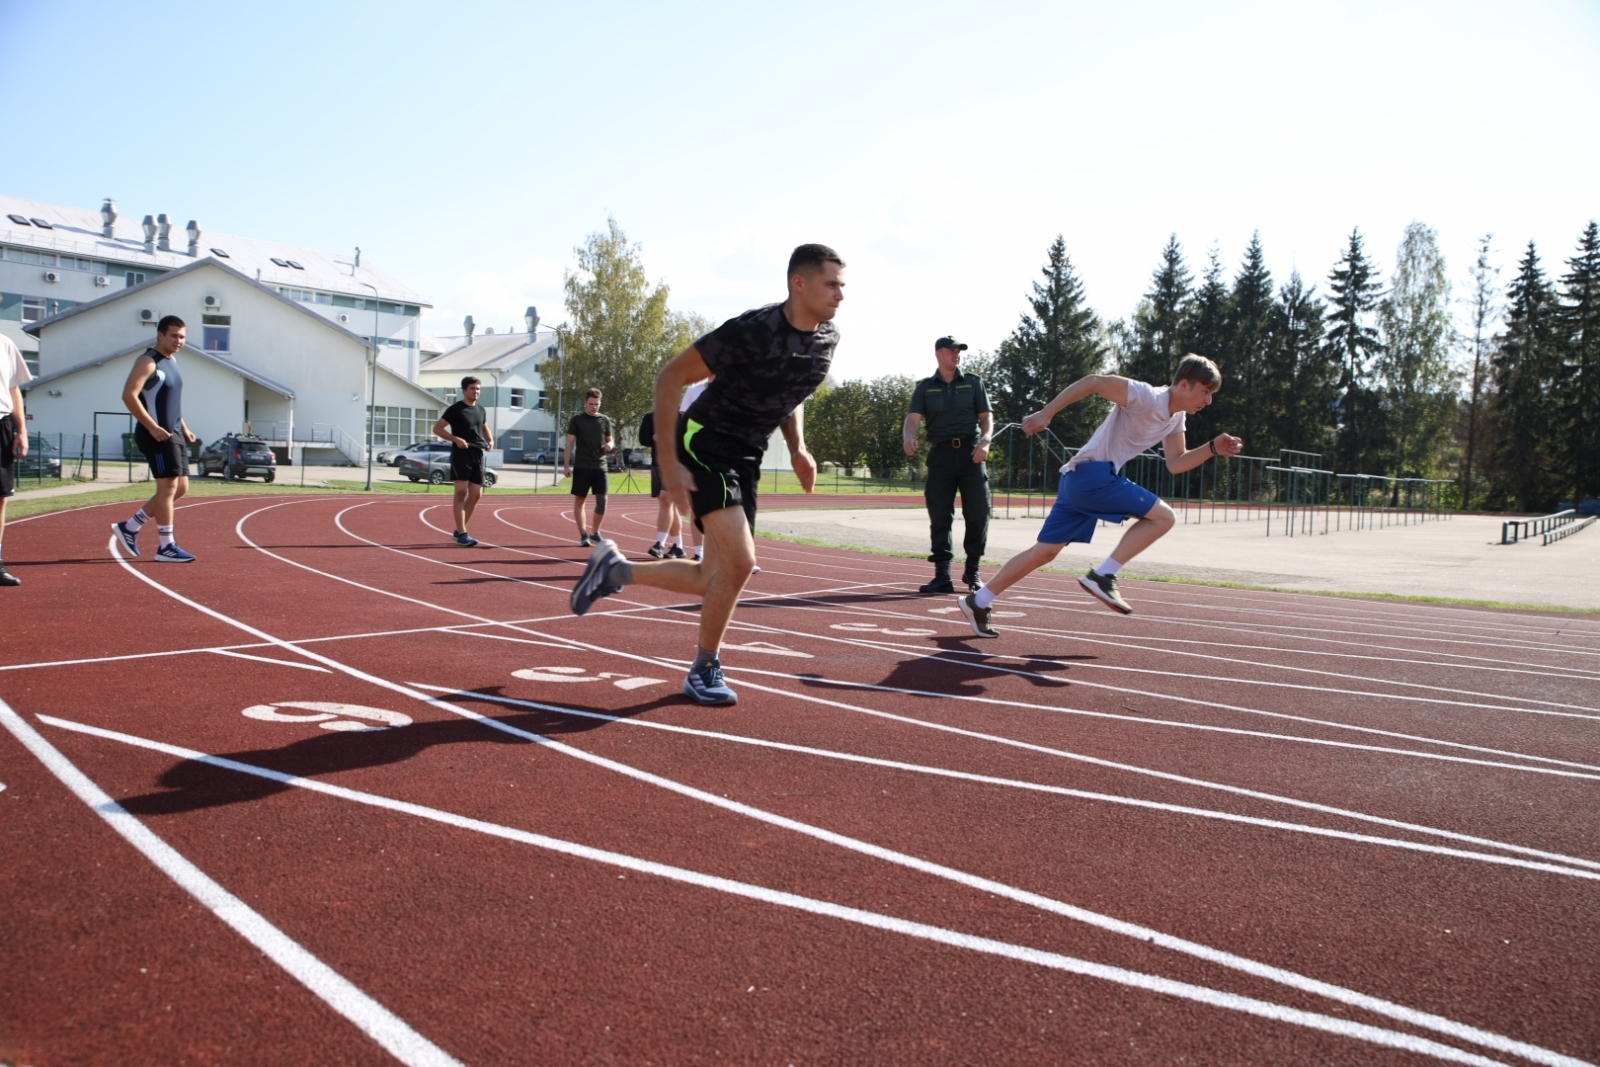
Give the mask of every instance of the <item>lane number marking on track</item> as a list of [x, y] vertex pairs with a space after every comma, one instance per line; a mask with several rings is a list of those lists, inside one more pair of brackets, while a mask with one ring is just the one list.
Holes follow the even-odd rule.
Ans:
[[[998, 618], [1016, 618], [1025, 617], [1027, 613], [1019, 611], [1009, 611], [993, 610], [992, 616]], [[928, 614], [944, 615], [959, 611], [959, 607], [928, 608]]]
[[941, 607], [928, 609], [929, 614], [941, 615], [954, 613], [958, 611], [959, 607]]
[[624, 690], [631, 690], [655, 684], [665, 684], [663, 679], [631, 676], [610, 672], [602, 672], [596, 675], [588, 675], [582, 667], [542, 666], [537, 668], [521, 669], [512, 672], [513, 677], [528, 681], [552, 683], [573, 683], [612, 680], [613, 685]]
[[831, 629], [857, 633], [879, 633], [895, 636], [928, 636], [936, 634], [937, 630], [917, 628], [893, 629], [883, 627], [869, 623], [833, 623]]
[[[385, 709], [342, 703], [311, 701], [279, 701], [272, 704], [253, 705], [244, 709], [242, 715], [261, 721], [283, 723], [317, 723], [321, 729], [340, 732], [372, 732], [411, 724], [413, 720], [405, 714]], [[282, 712], [280, 708], [297, 709], [311, 714], [293, 714]]]
[[798, 658], [815, 658], [811, 654], [789, 648], [769, 642], [756, 641], [742, 644], [723, 644], [722, 649]]

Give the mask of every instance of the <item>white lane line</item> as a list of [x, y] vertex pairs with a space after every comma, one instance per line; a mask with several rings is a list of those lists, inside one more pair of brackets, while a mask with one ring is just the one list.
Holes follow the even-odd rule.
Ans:
[[[426, 703], [573, 758], [747, 817], [854, 851], [990, 893], [1259, 977], [1491, 1048], [1528, 1049], [1515, 1053], [1541, 1062], [1582, 1063], [1557, 1054], [1435, 1015], [1164, 933], [892, 850], [721, 797], [513, 726], [301, 648], [193, 600], [150, 579], [122, 558], [114, 537], [107, 540], [110, 553], [125, 570], [158, 591], [205, 614], [348, 675]], [[240, 518], [235, 532], [248, 546], [260, 549], [243, 531], [244, 522], [266, 507]], [[783, 691], [746, 683], [784, 696]], [[304, 564], [293, 564], [310, 572], [321, 573]], [[459, 615], [467, 614], [454, 609], [441, 609]]]
[[[1516, 701], [1537, 707], [1522, 707], [1511, 704], [1489, 704], [1329, 686], [1228, 676], [1216, 676], [1165, 669], [1160, 670], [1099, 663], [1074, 663], [1075, 668], [1126, 673], [1153, 674], [1185, 680], [1309, 691], [1404, 701], [1447, 704], [1454, 706], [1582, 718], [1600, 718], [1600, 708], [1525, 697], [1445, 687], [1436, 684], [1409, 682], [1288, 665], [1238, 660], [1243, 665], [1387, 686], [1427, 690], [1500, 701]], [[1007, 625], [1010, 632], [1063, 641], [1070, 640], [1122, 649], [1150, 651], [1165, 655], [1214, 661], [1220, 658], [1214, 653], [1205, 654], [1135, 643], [1127, 638], [1064, 636], [1071, 632], [1023, 625]], [[806, 608], [806, 597], [792, 594], [789, 599], [802, 611], [821, 614], [847, 614], [968, 628], [964, 621], [863, 605], [843, 606], [817, 602]]]
[[343, 977], [194, 865], [103, 791], [4, 702], [0, 700], [0, 722], [73, 793], [141, 854], [221, 920], [402, 1063], [419, 1067], [457, 1067], [461, 1064], [347, 979]]
[[[1562, 863], [1600, 868], [1600, 863], [1537, 849], [1279, 795], [1108, 760], [1083, 754], [927, 721], [745, 681], [746, 685], [772, 694], [942, 732], [1209, 789], [1480, 846], [1499, 849]], [[278, 505], [272, 505], [240, 518], [235, 532], [246, 544], [279, 561], [341, 583], [476, 622], [497, 625], [532, 638], [566, 641], [574, 647], [658, 667], [680, 667], [680, 662], [658, 657], [647, 657], [609, 647], [556, 636], [510, 624], [502, 624], [452, 608], [344, 578], [280, 556], [255, 544], [243, 531], [243, 524], [251, 517]], [[164, 592], [260, 637], [261, 632], [186, 599], [156, 584]], [[741, 675], [764, 675], [806, 682], [819, 680], [818, 676], [800, 676], [740, 667]], [[301, 654], [314, 657], [338, 669], [355, 671], [307, 650], [296, 648]], [[344, 530], [353, 539], [378, 544]], [[267, 638], [286, 647], [295, 647], [280, 639]], [[363, 675], [378, 684], [388, 686], [387, 682]]]
[[252, 655], [223, 648], [216, 648], [209, 651], [222, 656], [242, 659], [298, 669], [329, 673], [328, 669], [312, 664], [296, 663], [270, 657]]
[[1411, 850], [1600, 881], [1600, 870], [1583, 870], [1574, 867], [1339, 830], [1303, 823], [1296, 823], [1045, 784], [888, 759], [700, 729], [469, 690], [410, 681], [414, 688], [443, 694], [450, 699], [476, 700], [688, 736], [975, 783], [1076, 798], [1180, 815], [1190, 816], [1359, 843]]
[[[1431, 1040], [1192, 984], [991, 939], [721, 877], [468, 817], [444, 810], [304, 778], [193, 750], [43, 715], [40, 720], [56, 727], [112, 740], [327, 795], [628, 870], [937, 943], [1029, 963], [1398, 1048], [1456, 1062], [1490, 1065], [1497, 1062]], [[1583, 1061], [1450, 1020], [1402, 1009], [1401, 1021], [1442, 1032], [1451, 1037], [1556, 1067], [1592, 1067]], [[1379, 1001], [1379, 1009], [1400, 1007]], [[1372, 1006], [1345, 1001], [1372, 1010]]]

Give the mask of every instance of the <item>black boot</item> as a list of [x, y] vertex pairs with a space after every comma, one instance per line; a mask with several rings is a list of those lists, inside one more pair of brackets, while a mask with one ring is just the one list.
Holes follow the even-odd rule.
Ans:
[[0, 564], [0, 586], [19, 586], [22, 582], [6, 570], [3, 564]]
[[962, 577], [962, 582], [968, 586], [970, 592], [975, 592], [985, 586], [979, 575], [980, 560], [975, 558], [967, 558]]
[[926, 594], [949, 594], [954, 593], [954, 586], [951, 580], [949, 562], [939, 562], [934, 564], [935, 568], [935, 574], [933, 579], [919, 588], [919, 592]]

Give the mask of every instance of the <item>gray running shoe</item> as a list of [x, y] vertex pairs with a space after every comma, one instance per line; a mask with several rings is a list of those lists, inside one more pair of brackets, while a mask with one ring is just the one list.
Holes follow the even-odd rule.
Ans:
[[719, 659], [715, 658], [700, 667], [690, 671], [684, 683], [683, 693], [695, 703], [702, 706], [729, 706], [737, 703], [737, 694], [727, 686]]
[[664, 545], [660, 543], [655, 543], [647, 551], [647, 555], [656, 559], [663, 559], [666, 555], [666, 549]]
[[671, 559], [680, 559], [685, 558], [686, 554], [682, 546], [674, 545], [666, 552], [666, 558]]
[[1124, 614], [1133, 614], [1133, 609], [1120, 595], [1117, 588], [1117, 579], [1115, 575], [1102, 575], [1093, 570], [1078, 579], [1083, 588], [1112, 610]]
[[971, 625], [974, 633], [979, 637], [996, 638], [1001, 635], [990, 625], [991, 609], [977, 607], [974, 594], [970, 593], [959, 598], [959, 604], [961, 612]]
[[622, 585], [607, 582], [612, 566], [626, 561], [614, 541], [599, 539], [582, 575], [574, 587], [570, 597], [570, 608], [575, 615], [582, 616], [590, 609], [596, 600], [621, 591]]

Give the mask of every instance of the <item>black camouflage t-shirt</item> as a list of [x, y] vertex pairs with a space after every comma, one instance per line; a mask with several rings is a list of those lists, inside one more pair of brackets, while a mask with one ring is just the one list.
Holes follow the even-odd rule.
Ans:
[[812, 394], [828, 373], [840, 333], [831, 321], [821, 323], [815, 331], [801, 332], [789, 323], [780, 304], [771, 304], [730, 319], [694, 343], [715, 378], [687, 412], [688, 418], [707, 428], [733, 437], [763, 452], [773, 432]]

